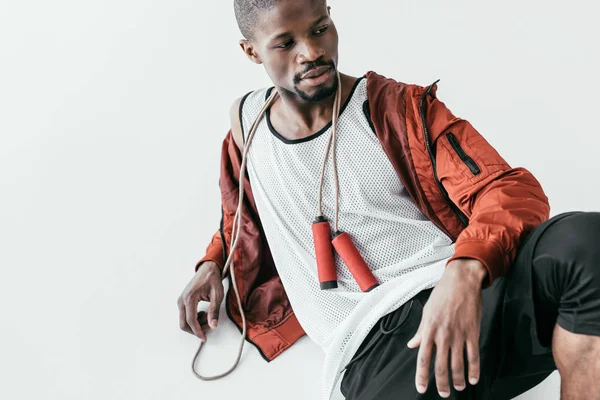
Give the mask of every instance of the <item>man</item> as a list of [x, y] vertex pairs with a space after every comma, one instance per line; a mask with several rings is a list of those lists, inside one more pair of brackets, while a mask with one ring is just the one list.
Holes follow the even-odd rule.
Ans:
[[[250, 340], [269, 362], [306, 333], [325, 350], [323, 397], [354, 399], [509, 399], [536, 385], [558, 367], [562, 399], [600, 399], [600, 253], [596, 246], [600, 231], [600, 212], [570, 212], [549, 219], [549, 202], [537, 180], [525, 168], [512, 168], [467, 121], [454, 116], [436, 96], [436, 84], [426, 87], [400, 83], [371, 72], [358, 78], [338, 73], [338, 35], [325, 0], [235, 0], [236, 19], [244, 38], [239, 44], [250, 60], [263, 65], [275, 87], [252, 92], [234, 102], [231, 113], [232, 128], [223, 142], [220, 184], [222, 199], [222, 223], [178, 301], [181, 328], [206, 341], [206, 332], [217, 327], [218, 311], [224, 295], [221, 281], [226, 259], [232, 262]], [[379, 284], [373, 291], [361, 290], [345, 262], [336, 254], [337, 289], [320, 288], [311, 231], [318, 202], [323, 214], [348, 233]], [[337, 171], [330, 165], [321, 171], [327, 152], [336, 95], [340, 84], [341, 91], [336, 150]], [[230, 246], [242, 183], [244, 190], [241, 238], [232, 255]], [[242, 314], [230, 290], [226, 306], [229, 317], [241, 330]], [[208, 313], [196, 313], [199, 300], [210, 301]], [[245, 145], [248, 149], [246, 172], [241, 167]], [[322, 208], [319, 199], [319, 178], [323, 172]], [[273, 98], [274, 102], [261, 119], [261, 109]], [[248, 132], [258, 119], [250, 146]]]

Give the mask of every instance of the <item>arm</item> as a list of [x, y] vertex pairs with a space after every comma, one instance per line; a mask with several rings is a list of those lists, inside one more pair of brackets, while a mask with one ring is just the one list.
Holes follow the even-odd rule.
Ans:
[[448, 263], [460, 258], [478, 259], [486, 268], [488, 273], [482, 286], [487, 287], [497, 278], [504, 275], [513, 263], [520, 243], [534, 228], [549, 217], [550, 208], [548, 199], [537, 179], [525, 167], [512, 168], [468, 121], [455, 117], [441, 101], [434, 97], [428, 100], [431, 130], [436, 156], [438, 177], [451, 199], [469, 219], [469, 225], [461, 232], [456, 241], [455, 253]]
[[455, 117], [435, 95], [434, 89], [431, 96], [427, 96], [428, 124], [435, 154], [437, 176], [452, 201], [469, 219], [469, 224], [458, 236], [455, 247], [455, 254], [448, 260], [445, 272], [432, 293], [423, 311], [422, 320], [416, 335], [406, 344], [411, 348], [419, 347], [415, 385], [422, 394], [426, 389], [429, 378], [429, 368], [435, 347], [435, 370], [437, 389], [445, 398], [450, 392], [448, 364], [451, 365], [453, 384], [458, 391], [463, 390], [466, 386], [464, 375], [465, 364], [463, 354], [466, 349], [469, 383], [473, 385], [479, 381], [480, 373], [479, 341], [482, 310], [482, 297], [481, 288], [490, 286], [495, 279], [505, 274], [513, 263], [521, 240], [539, 224], [548, 218], [550, 209], [548, 200], [536, 178], [524, 168], [512, 168], [468, 121]]

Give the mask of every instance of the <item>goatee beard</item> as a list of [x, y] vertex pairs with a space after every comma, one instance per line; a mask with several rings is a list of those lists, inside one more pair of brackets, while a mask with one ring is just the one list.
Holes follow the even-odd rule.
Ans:
[[336, 93], [339, 83], [336, 75], [333, 85], [330, 87], [325, 87], [319, 88], [314, 94], [310, 95], [305, 92], [301, 90], [296, 86], [295, 87], [296, 91], [300, 98], [306, 102], [319, 102], [330, 97], [332, 94]]
[[[336, 92], [339, 84], [336, 73], [332, 87], [323, 87], [318, 89], [315, 93], [311, 95], [299, 89], [298, 86], [302, 79], [302, 74], [300, 73], [294, 77], [294, 88], [299, 97], [306, 102], [319, 102], [329, 97]], [[320, 58], [314, 62], [307, 64], [304, 73], [308, 72], [318, 67], [329, 66], [332, 72], [336, 72], [336, 65], [333, 60], [327, 61], [322, 58]]]

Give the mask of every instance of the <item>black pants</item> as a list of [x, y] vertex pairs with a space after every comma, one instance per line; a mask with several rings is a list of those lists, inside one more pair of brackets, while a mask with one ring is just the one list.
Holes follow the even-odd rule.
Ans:
[[[508, 273], [483, 291], [483, 312], [480, 337], [480, 379], [477, 385], [471, 386], [466, 378], [467, 364], [465, 359], [465, 381], [468, 387], [461, 392], [454, 390], [450, 374], [451, 399], [511, 399], [537, 385], [556, 369], [551, 350], [552, 333], [556, 323], [569, 332], [600, 336], [600, 212], [585, 212], [577, 211], [557, 215], [542, 223], [522, 241], [514, 263]], [[427, 393], [419, 394], [415, 387], [416, 362], [418, 349], [409, 349], [406, 345], [416, 332], [420, 323], [423, 308], [431, 292], [430, 288], [420, 293], [397, 310], [384, 316], [369, 333], [348, 365], [341, 382], [341, 390], [347, 400], [439, 399], [432, 362]]]

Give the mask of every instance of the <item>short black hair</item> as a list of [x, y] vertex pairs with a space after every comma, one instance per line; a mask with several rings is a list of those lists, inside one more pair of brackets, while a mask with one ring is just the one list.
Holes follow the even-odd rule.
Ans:
[[275, 6], [281, 0], [234, 0], [234, 10], [238, 26], [245, 39], [253, 40], [258, 18], [259, 12], [264, 10], [268, 10]]
[[234, 0], [234, 10], [238, 26], [245, 39], [253, 40], [259, 13], [265, 10], [269, 10], [278, 4], [282, 0]]

